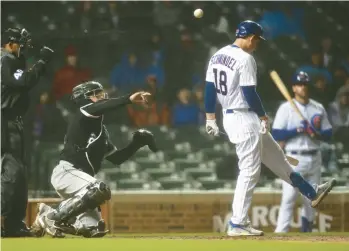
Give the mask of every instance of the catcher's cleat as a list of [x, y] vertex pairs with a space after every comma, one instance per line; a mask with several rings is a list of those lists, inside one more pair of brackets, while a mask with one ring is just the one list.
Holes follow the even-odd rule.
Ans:
[[156, 145], [154, 135], [149, 131], [144, 129], [140, 129], [133, 133], [133, 135], [134, 141], [138, 142], [142, 145], [147, 145], [151, 151], [156, 152], [158, 151], [158, 149]]
[[34, 222], [31, 227], [30, 231], [37, 237], [41, 237], [45, 235], [45, 229], [42, 227], [41, 226], [39, 222], [39, 217], [40, 217], [48, 213], [50, 208], [49, 206], [43, 203], [38, 203], [36, 208], [37, 210], [37, 214]]
[[38, 218], [39, 225], [45, 230], [45, 232], [55, 238], [64, 238], [65, 236], [61, 230], [56, 226], [56, 222], [55, 221], [48, 218], [48, 214], [40, 216]]
[[311, 201], [311, 205], [313, 208], [317, 207], [320, 203], [327, 195], [332, 189], [336, 184], [336, 180], [334, 179], [332, 179], [327, 182], [318, 186], [317, 189], [316, 197]]

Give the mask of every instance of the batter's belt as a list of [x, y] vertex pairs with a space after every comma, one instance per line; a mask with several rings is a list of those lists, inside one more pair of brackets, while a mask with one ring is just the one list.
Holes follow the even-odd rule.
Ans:
[[227, 109], [222, 112], [225, 114], [231, 114], [238, 111], [242, 112], [245, 111], [252, 111], [252, 109], [250, 108], [238, 108], [236, 109]]
[[315, 155], [320, 151], [316, 149], [312, 150], [308, 150], [292, 151], [287, 151], [288, 154], [297, 155]]

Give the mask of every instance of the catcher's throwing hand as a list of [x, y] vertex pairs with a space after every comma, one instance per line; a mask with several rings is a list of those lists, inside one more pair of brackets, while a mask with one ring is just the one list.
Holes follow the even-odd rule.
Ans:
[[216, 120], [206, 120], [206, 131], [209, 135], [218, 136], [219, 134], [219, 128], [216, 123]]
[[131, 102], [135, 104], [139, 104], [145, 106], [147, 108], [150, 102], [151, 94], [152, 93], [146, 92], [140, 91], [142, 92], [137, 92], [131, 95], [130, 98]]

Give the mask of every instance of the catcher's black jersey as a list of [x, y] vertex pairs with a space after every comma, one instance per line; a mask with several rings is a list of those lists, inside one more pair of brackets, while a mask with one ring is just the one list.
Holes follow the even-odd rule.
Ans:
[[70, 162], [77, 168], [93, 176], [100, 170], [102, 161], [103, 161], [104, 157], [116, 149], [109, 139], [108, 133], [103, 123], [104, 112], [113, 108], [129, 103], [128, 97], [124, 97], [119, 99], [107, 100], [100, 101], [96, 103], [90, 103], [79, 108], [74, 117], [69, 123], [64, 142], [64, 148], [61, 154], [61, 159]]

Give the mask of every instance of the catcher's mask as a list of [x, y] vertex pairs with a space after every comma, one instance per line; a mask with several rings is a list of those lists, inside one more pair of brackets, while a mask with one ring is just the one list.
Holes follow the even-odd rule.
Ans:
[[83, 83], [73, 88], [72, 93], [71, 99], [76, 103], [81, 100], [84, 100], [89, 99], [92, 97], [96, 97], [99, 99], [108, 99], [108, 95], [104, 90], [103, 86], [99, 83], [95, 81], [90, 81]]
[[33, 48], [31, 35], [26, 29], [10, 28], [9, 28], [2, 33], [2, 39], [1, 43], [2, 45], [10, 43], [15, 43], [19, 45], [18, 55], [15, 55], [18, 57], [26, 51]]

